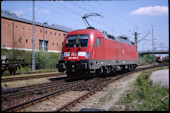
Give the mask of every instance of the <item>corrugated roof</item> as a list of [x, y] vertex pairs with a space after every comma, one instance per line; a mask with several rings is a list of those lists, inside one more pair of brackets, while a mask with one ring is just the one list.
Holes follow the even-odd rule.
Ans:
[[[32, 21], [30, 20], [26, 20], [28, 19], [21, 18], [15, 15], [17, 14], [13, 13], [12, 13], [8, 11], [5, 11], [1, 10], [1, 17], [4, 17], [5, 18], [14, 20], [26, 23], [32, 24]], [[48, 25], [43, 23], [37, 22], [35, 22], [35, 26], [36, 25], [44, 27], [53, 29], [62, 31], [69, 32], [73, 30], [70, 28], [65, 27], [57, 25], [52, 24], [54, 25]]]

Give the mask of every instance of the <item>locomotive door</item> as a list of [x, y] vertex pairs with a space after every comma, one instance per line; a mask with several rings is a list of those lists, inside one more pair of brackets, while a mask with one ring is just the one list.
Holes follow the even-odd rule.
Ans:
[[92, 59], [100, 60], [104, 59], [104, 55], [103, 57], [104, 54], [104, 50], [103, 49], [104, 45], [103, 47], [104, 42], [103, 44], [103, 38], [98, 37], [95, 41], [95, 42], [92, 53]]
[[119, 57], [119, 53], [118, 46], [118, 42], [116, 42], [116, 46], [115, 53], [115, 57], [116, 63], [118, 63]]

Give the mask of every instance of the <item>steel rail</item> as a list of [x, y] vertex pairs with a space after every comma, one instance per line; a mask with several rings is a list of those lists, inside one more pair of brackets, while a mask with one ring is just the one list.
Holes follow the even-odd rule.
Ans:
[[[31, 94], [36, 91], [37, 92], [38, 91], [39, 92], [43, 92], [45, 90], [49, 90], [50, 87], [51, 89], [55, 87], [55, 88], [58, 87], [62, 87], [63, 85], [63, 87], [67, 85], [69, 85], [69, 83], [63, 83], [57, 84], [57, 83], [51, 86], [49, 83], [50, 86], [44, 87], [39, 88], [31, 89], [24, 91], [14, 93], [5, 95], [2, 95], [1, 100], [2, 102], [3, 99], [7, 99], [21, 96], [27, 94], [31, 93]], [[75, 84], [75, 83], [76, 82], [72, 83]], [[78, 82], [80, 82], [79, 80]]]
[[[18, 110], [26, 107], [36, 103], [41, 102], [41, 101], [51, 97], [51, 96], [58, 95], [66, 91], [68, 91], [75, 87], [77, 87], [81, 85], [86, 83], [87, 82], [82, 83], [81, 81], [80, 83], [69, 86], [65, 88], [60, 89], [50, 93], [44, 95], [34, 99], [30, 100], [26, 102], [21, 103], [10, 107], [2, 110], [2, 112], [8, 112], [17, 111]], [[87, 80], [90, 82], [93, 82], [94, 80], [95, 79], [91, 80]]]
[[[24, 90], [25, 91], [29, 89], [34, 89], [38, 87], [42, 87], [47, 86], [53, 84], [57, 84], [54, 82], [49, 82], [45, 83], [42, 83], [34, 85], [30, 85], [18, 87], [12, 88], [1, 89], [1, 93], [2, 95], [6, 94], [4, 95], [9, 94], [10, 94], [14, 92], [14, 93], [17, 92]], [[58, 85], [59, 84], [65, 81], [63, 80], [57, 81]]]
[[32, 76], [34, 75], [30, 76], [20, 77], [8, 78], [6, 78], [2, 79], [1, 77], [1, 82], [8, 82], [20, 80], [25, 80], [37, 78], [41, 78], [54, 76], [67, 75], [64, 73], [58, 73], [54, 74], [50, 74], [38, 75]]
[[16, 73], [15, 75], [7, 74], [3, 74], [3, 76], [17, 76], [23, 74], [38, 74], [51, 72], [56, 72], [58, 70], [53, 70], [49, 71], [50, 70], [44, 72], [44, 71], [29, 72], [25, 72], [23, 73], [19, 72], [21, 73]]

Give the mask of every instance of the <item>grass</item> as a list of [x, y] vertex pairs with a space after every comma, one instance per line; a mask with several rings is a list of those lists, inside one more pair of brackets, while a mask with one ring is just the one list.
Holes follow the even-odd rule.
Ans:
[[[39, 75], [39, 73], [46, 73], [47, 74], [47, 73], [51, 73], [51, 72], [58, 72], [58, 69], [36, 69], [36, 73], [32, 73], [32, 69], [29, 68], [29, 67], [25, 67], [23, 68], [21, 67], [20, 69], [18, 68], [16, 72], [16, 75], [11, 75], [11, 76], [22, 76], [22, 75], [25, 75], [25, 74], [28, 75], [27, 73], [32, 73], [33, 75], [36, 75], [37, 74]], [[9, 75], [11, 73], [8, 70], [4, 71], [4, 73], [3, 73], [2, 77], [5, 77], [6, 75]], [[19, 73], [22, 73], [22, 75], [19, 75]], [[29, 75], [30, 75], [30, 74]]]
[[103, 103], [103, 104], [107, 102], [112, 99], [113, 92], [112, 91], [108, 91], [110, 92], [105, 96], [101, 98], [100, 98], [99, 102]]
[[148, 71], [145, 71], [143, 72], [139, 75], [135, 84], [135, 90], [131, 91], [132, 92], [127, 92], [123, 95], [121, 99], [118, 103], [119, 104], [127, 106], [125, 110], [130, 111], [169, 111], [169, 89], [168, 89], [157, 84], [158, 85], [153, 85], [153, 82], [148, 80], [152, 72], [161, 69], [165, 69], [163, 68], [159, 68]]

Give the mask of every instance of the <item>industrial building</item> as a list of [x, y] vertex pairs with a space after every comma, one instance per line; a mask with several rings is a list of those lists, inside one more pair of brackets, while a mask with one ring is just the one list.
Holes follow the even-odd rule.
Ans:
[[[32, 29], [33, 27], [32, 22], [33, 24], [32, 20], [28, 20], [17, 16], [15, 14], [8, 11], [2, 11], [1, 9], [1, 48], [12, 49], [26, 50], [31, 51], [32, 49], [32, 35], [33, 31]], [[41, 49], [45, 50], [49, 52], [61, 52], [62, 48], [62, 42], [63, 42], [65, 37], [68, 32], [72, 31], [72, 29], [70, 28], [65, 27], [53, 24], [49, 26], [47, 22], [42, 23], [38, 22], [35, 22], [35, 49], [36, 51]]]

